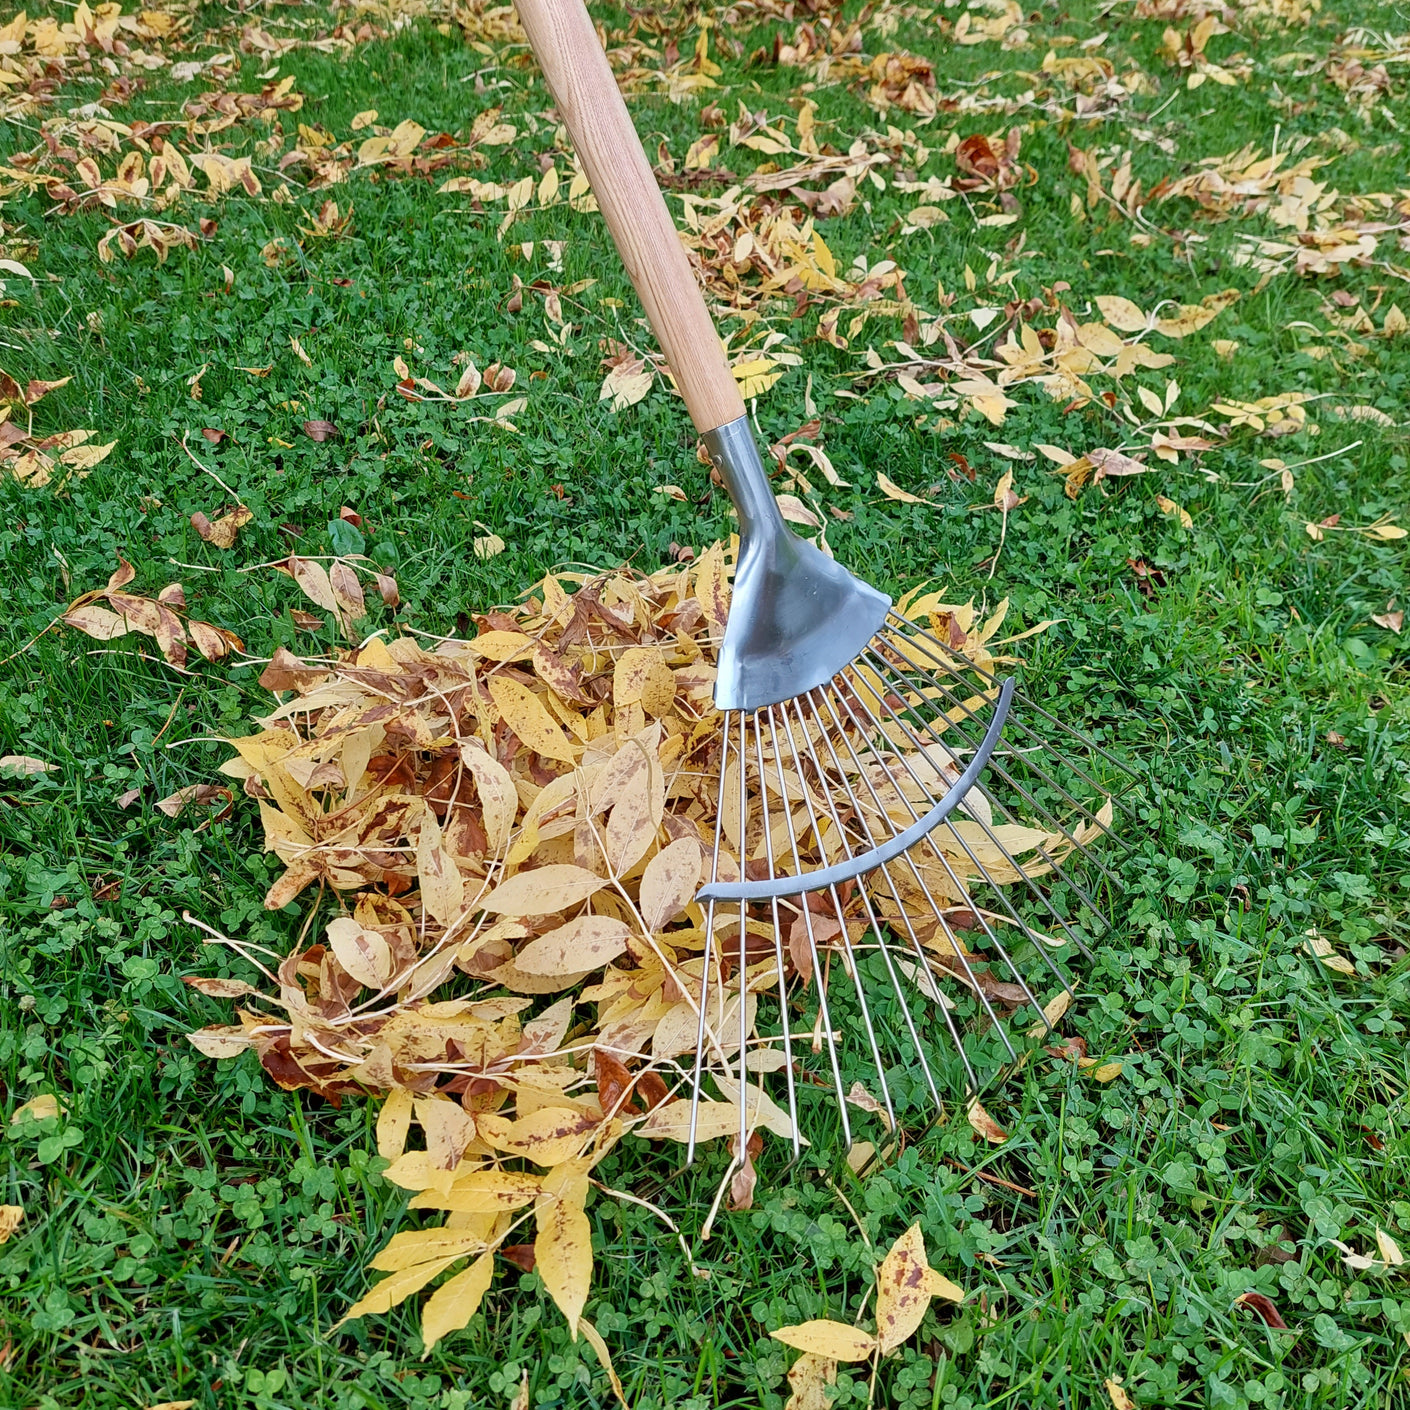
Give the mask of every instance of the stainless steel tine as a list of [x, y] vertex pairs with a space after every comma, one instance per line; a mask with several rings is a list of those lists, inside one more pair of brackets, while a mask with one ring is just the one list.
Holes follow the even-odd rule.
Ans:
[[[953, 935], [953, 931], [942, 917], [942, 921], [958, 958], [981, 1004], [987, 1012], [1007, 1051], [1016, 1059], [1017, 1054], [1008, 1038], [1002, 1022], [969, 964], [962, 946]], [[943, 852], [936, 843], [933, 834], [926, 836], [926, 842], [959, 894], [970, 900], [972, 911], [982, 928], [1002, 954], [1002, 944], [984, 916], [980, 907], [971, 899], [969, 889], [953, 870]], [[916, 821], [920, 818], [897, 781], [896, 792], [902, 804]], [[858, 703], [882, 737], [886, 737], [879, 722], [862, 699], [858, 696]], [[902, 754], [901, 761], [919, 788], [924, 789]], [[1020, 975], [1019, 982], [1028, 997], [1039, 1007], [1025, 984]]]
[[[1011, 1058], [1017, 1059], [1017, 1054], [1008, 1038], [1002, 1022], [990, 1003], [970, 965], [963, 946], [947, 920], [945, 912], [932, 894], [910, 852], [906, 852], [905, 857], [914, 877], [961, 965], [976, 997], [987, 1013]], [[956, 884], [960, 894], [970, 905], [978, 917], [978, 907], [970, 895], [968, 888], [956, 879]], [[848, 699], [838, 697], [861, 733], [865, 736], [867, 732], [859, 723]], [[885, 816], [884, 807], [868, 775], [863, 769], [862, 776]], [[880, 726], [860, 698], [856, 696], [856, 702], [866, 713], [876, 731], [880, 734]], [[954, 879], [953, 871], [947, 866], [932, 838], [927, 838], [928, 843], [946, 869], [948, 874]], [[961, 1044], [961, 1051], [967, 1071], [973, 1080], [973, 1071]], [[915, 816], [907, 801], [908, 810]]]
[[[1037, 1000], [997, 934], [989, 925], [980, 908], [976, 906], [973, 912], [1030, 1002], [1041, 1011], [1042, 1006]], [[988, 875], [984, 866], [950, 819], [944, 825], [956, 839], [983, 877]], [[1016, 925], [1027, 935], [1029, 928], [1016, 911], [1002, 887], [993, 884], [995, 894]], [[919, 741], [881, 693], [878, 697], [883, 707], [904, 732], [909, 740], [919, 748]], [[1040, 940], [1036, 947], [1059, 982], [1071, 993], [1067, 980]], [[1087, 949], [1040, 891], [1036, 893], [1085, 953]], [[934, 845], [932, 836], [932, 848], [953, 881], [967, 891], [952, 869], [941, 848]], [[997, 841], [991, 829], [979, 819], [973, 819], [996, 843], [1019, 875], [1023, 875], [1021, 868]], [[916, 785], [924, 792], [925, 788], [904, 754], [897, 754], [900, 762]], [[914, 819], [919, 816], [899, 785], [897, 791], [904, 805]], [[862, 708], [870, 710], [862, 701]]]
[[[852, 1138], [845, 1094], [842, 1084], [835, 1039], [828, 1003], [821, 959], [818, 952], [811, 912], [807, 906], [806, 895], [800, 893], [799, 900], [812, 961], [814, 987], [818, 998], [820, 1022], [826, 1039], [846, 1148], [851, 1148]], [[775, 718], [776, 707], [772, 706], [768, 710], [771, 741], [780, 783], [780, 803], [786, 824], [795, 874], [803, 871], [803, 867], [787, 789]]]
[[[824, 693], [823, 700], [842, 740], [874, 802], [881, 816], [886, 817], [882, 800], [839, 719], [831, 700]], [[918, 962], [923, 970], [930, 971], [930, 963], [912, 923], [908, 909], [902, 900], [895, 880], [886, 862], [881, 869], [909, 935]], [[964, 1066], [972, 1088], [977, 1086], [977, 1079], [948, 1006], [942, 1002], [940, 1006], [952, 1040]], [[902, 855], [909, 866], [916, 884], [925, 896], [937, 920], [944, 928], [953, 948], [958, 948], [941, 910], [931, 895], [910, 854]], [[843, 774], [844, 783], [854, 807], [858, 804]], [[869, 840], [875, 843], [875, 836], [863, 821]], [[858, 807], [859, 818], [864, 816]]]
[[[1058, 793], [1087, 820], [1099, 827], [1106, 837], [1118, 837], [1110, 825], [1103, 823], [1089, 805], [1078, 799], [1028, 754], [1016, 749], [1008, 755], [1035, 774]], [[1030, 789], [1009, 771], [997, 751], [990, 762], [991, 771], [1015, 790], [1032, 808], [1053, 825], [1065, 831], [1069, 831], [1052, 811], [1034, 795]], [[911, 669], [932, 682], [953, 706], [982, 729], [983, 721], [965, 700], [952, 693], [929, 672], [920, 667], [912, 667], [908, 661], [903, 668], [887, 663], [889, 671], [903, 673]], [[1120, 881], [1084, 842], [1073, 836], [1073, 842], [1092, 863], [1116, 885]], [[959, 722], [950, 719], [950, 723], [971, 748], [975, 743]], [[995, 803], [1012, 819], [1012, 813], [998, 798]], [[1016, 730], [1023, 726], [1012, 713], [1009, 718]], [[1105, 794], [1101, 785], [1089, 779], [1093, 786]], [[1119, 839], [1123, 849], [1129, 845], [1123, 839]], [[940, 736], [932, 728], [931, 733]]]
[[[880, 1053], [857, 959], [850, 940], [844, 909], [836, 885], [829, 888], [840, 929], [840, 937], [845, 951], [874, 1063], [888, 1115], [895, 1125], [895, 1115], [885, 1074], [885, 1067]], [[823, 837], [823, 829], [815, 812], [785, 702], [779, 709], [793, 760], [802, 786], [803, 801], [825, 866], [831, 863]], [[798, 716], [809, 758], [820, 781], [820, 792], [827, 792], [827, 783], [819, 762], [807, 740], [806, 725], [800, 712]], [[797, 712], [796, 699], [792, 704]]]
[[[1040, 844], [1035, 849], [1056, 875], [1076, 892], [1106, 926], [1109, 922], [1102, 908], [1081, 884], [1063, 869], [1060, 862]], [[1026, 874], [1020, 873], [1029, 889], [1067, 932], [1069, 936], [1083, 953], [1090, 955], [1090, 951], [1083, 940], [1073, 932], [1067, 921], [1060, 915], [1047, 897]], [[1035, 806], [1051, 825], [1063, 833], [1110, 878], [1111, 874], [1059, 820], [1035, 802]], [[906, 722], [885, 699], [883, 693], [878, 698], [890, 716], [906, 734], [916, 748], [924, 753], [924, 746]], [[1019, 821], [1000, 799], [992, 798], [994, 803], [1010, 821]], [[931, 737], [941, 743], [942, 735], [928, 722], [924, 722], [924, 728]], [[1007, 779], [1000, 766], [996, 766], [991, 756], [990, 767]], [[882, 658], [872, 656], [874, 661], [885, 664]]]
[[[1069, 937], [1086, 956], [1091, 957], [1091, 950], [1056, 908], [1049, 897], [1023, 869], [1005, 847], [992, 828], [972, 811], [966, 808], [971, 819], [982, 829], [1022, 880], [1030, 892], [1067, 933]], [[1081, 886], [1062, 869], [1060, 863], [1040, 845], [1035, 849], [1057, 876], [1075, 890], [1096, 911], [1096, 904]], [[883, 696], [878, 696], [886, 711], [916, 749], [923, 752], [924, 745], [905, 720]], [[1000, 887], [994, 887], [1016, 924], [1025, 926]], [[957, 830], [952, 827], [952, 832], [975, 864], [984, 872], [984, 868]], [[919, 787], [924, 788], [914, 771], [902, 757], [908, 772]], [[927, 726], [927, 732], [934, 736], [934, 731]], [[1012, 817], [1005, 808], [1005, 815]]]
[[[690, 1118], [686, 1160], [687, 1166], [693, 1162], [696, 1147], [698, 1114], [706, 1036], [710, 973], [713, 956], [715, 901], [707, 901], [705, 921], [705, 941], [699, 1007], [696, 1052], [692, 1085]], [[715, 837], [710, 869], [712, 883], [717, 881], [722, 838], [726, 780], [729, 751], [729, 722], [727, 713], [721, 737], [722, 743]]]
[[[747, 958], [748, 930], [747, 902], [741, 899], [739, 909], [739, 1105], [740, 1117], [739, 1142], [734, 1163], [742, 1168], [747, 1160], [748, 1126], [747, 1099], [748, 1090], [747, 1057], [747, 995], [748, 991]], [[743, 877], [749, 852], [748, 841], [748, 795], [747, 780], [748, 758], [745, 711], [740, 710], [739, 715], [740, 803], [740, 872]]]
[[[920, 1038], [906, 1000], [903, 988], [887, 947], [881, 922], [875, 912], [863, 878], [858, 878], [859, 890], [897, 999], [902, 1008], [904, 1019], [930, 1092], [938, 1106], [941, 1102]], [[831, 739], [818, 711], [816, 696], [825, 694], [825, 688], [817, 688], [805, 697], [822, 740], [832, 760], [833, 768], [864, 833], [868, 847], [876, 845], [876, 840], [851, 787]], [[824, 794], [847, 856], [853, 856], [851, 848], [847, 845], [840, 815], [832, 791], [827, 789]], [[796, 701], [795, 708], [801, 710]]]
[[[906, 647], [915, 648], [915, 641], [892, 629], [887, 629], [878, 635], [900, 658], [903, 664], [899, 667], [892, 665], [891, 669], [907, 673], [913, 672], [927, 681], [932, 688], [944, 695], [947, 701], [971, 718], [977, 718], [965, 698], [975, 694], [976, 686], [946, 662], [936, 662], [928, 652], [925, 659], [943, 668], [954, 684], [947, 684], [924, 664], [913, 661]], [[1014, 755], [1022, 760], [1069, 803], [1088, 814], [1095, 821], [1099, 821], [1092, 810], [1037, 764], [1022, 749], [1014, 748]], [[1042, 739], [1015, 714], [1012, 719], [1014, 732], [1037, 740], [1041, 749], [1045, 751], [1053, 748], [1049, 742]], [[1064, 761], [1086, 782], [1105, 797], [1109, 791], [1065, 754]], [[982, 679], [992, 685], [1000, 679], [987, 671], [978, 671]], [[1032, 704], [1024, 697], [1025, 705]]]
[[[1098, 753], [1128, 778], [1135, 779], [1137, 775], [1133, 769], [1084, 733], [1063, 722], [1025, 695], [1024, 704], [1084, 747]], [[902, 636], [911, 633], [932, 643], [942, 654], [939, 663], [956, 679], [964, 684], [964, 673], [951, 666], [945, 658], [954, 654], [943, 642], [917, 623], [893, 613], [892, 618], [896, 624], [889, 629], [895, 634]], [[1015, 720], [1016, 729], [1046, 749], [1054, 747], [1021, 720]], [[1069, 766], [1087, 782], [1104, 794], [1108, 791], [1072, 760], [1067, 759]], [[969, 669], [992, 684], [998, 683], [999, 677], [965, 658]], [[1136, 814], [1117, 797], [1114, 801], [1134, 821]]]
[[[789, 1115], [795, 1161], [801, 1153], [788, 1005], [787, 980], [785, 972], [778, 897], [771, 900], [779, 1010], [782, 1028]], [[757, 712], [755, 718], [755, 741], [758, 772], [758, 788], [762, 811], [762, 825], [769, 876], [776, 876], [768, 800], [768, 787], [764, 761], [762, 729]], [[780, 761], [775, 758], [774, 765], [776, 771], [781, 769]]]

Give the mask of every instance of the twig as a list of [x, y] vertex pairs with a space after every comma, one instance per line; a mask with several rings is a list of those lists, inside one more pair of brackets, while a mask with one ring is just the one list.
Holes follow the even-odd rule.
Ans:
[[1030, 1198], [1038, 1199], [1037, 1192], [999, 1177], [988, 1174], [981, 1170], [969, 1170], [960, 1162], [952, 1158], [946, 1157], [946, 1163], [968, 1176], [972, 1176]]
[[180, 443], [183, 450], [196, 466], [206, 474], [238, 504], [243, 505], [243, 498], [230, 488], [215, 472], [198, 460], [190, 450], [187, 444], [188, 431], [182, 435]]
[[0, 666], [6, 665], [25, 652], [62, 620], [62, 613], [53, 619], [38, 633], [23, 646], [9, 656], [0, 661]]
[[665, 1224], [676, 1237], [681, 1247], [693, 1277], [707, 1280], [711, 1275], [709, 1270], [701, 1268], [694, 1262], [687, 1244], [679, 1228], [663, 1210], [656, 1205], [638, 1196], [611, 1187], [596, 1179], [590, 1179], [590, 1184], [602, 1192], [622, 1201], [634, 1204], [649, 1210]]

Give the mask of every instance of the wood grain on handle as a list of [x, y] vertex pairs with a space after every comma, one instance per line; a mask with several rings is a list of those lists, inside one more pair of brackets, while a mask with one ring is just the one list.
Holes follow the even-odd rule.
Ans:
[[624, 265], [681, 390], [696, 429], [704, 433], [744, 416], [744, 405], [703, 298], [583, 0], [516, 0], [519, 16], [580, 159]]

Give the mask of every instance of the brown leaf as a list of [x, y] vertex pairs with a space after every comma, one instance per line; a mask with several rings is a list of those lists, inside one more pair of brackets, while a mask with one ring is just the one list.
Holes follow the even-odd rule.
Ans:
[[226, 805], [212, 821], [220, 821], [229, 816], [233, 809], [233, 792], [224, 786], [202, 783], [185, 787], [155, 803], [157, 809], [174, 819], [191, 806], [211, 806], [221, 801]]
[[1248, 1291], [1235, 1298], [1235, 1304], [1249, 1307], [1267, 1326], [1277, 1329], [1287, 1329], [1288, 1325], [1271, 1299], [1264, 1294], [1256, 1291]]
[[229, 549], [233, 547], [240, 529], [254, 518], [253, 511], [243, 504], [214, 521], [198, 510], [190, 516], [190, 522], [202, 539], [221, 549]]
[[975, 1132], [991, 1143], [1000, 1144], [1008, 1140], [1008, 1133], [994, 1121], [981, 1104], [976, 1099], [971, 1101], [967, 1111], [968, 1121]]

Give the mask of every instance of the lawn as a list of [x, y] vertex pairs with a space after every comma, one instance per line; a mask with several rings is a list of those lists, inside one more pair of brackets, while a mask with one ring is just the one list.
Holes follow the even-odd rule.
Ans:
[[[1115, 916], [1061, 1026], [1117, 1077], [1042, 1050], [983, 1098], [1009, 1138], [986, 1145], [951, 1092], [948, 1119], [930, 1127], [919, 1093], [899, 1115], [915, 1138], [895, 1160], [856, 1176], [825, 1121], [802, 1162], [767, 1144], [752, 1205], [696, 1239], [728, 1156], [711, 1146], [689, 1174], [653, 1194], [684, 1240], [641, 1204], [594, 1198], [592, 1318], [635, 1407], [783, 1406], [795, 1354], [768, 1333], [811, 1318], [868, 1322], [877, 1254], [918, 1221], [933, 1266], [964, 1288], [878, 1368], [842, 1366], [832, 1402], [916, 1408], [1410, 1405], [1410, 1206], [1406, 1039], [1410, 880], [1410, 722], [1404, 641], [1410, 310], [1410, 40], [1402, 7], [1347, 1], [1080, 0], [1069, 7], [744, 0], [730, 8], [595, 9], [639, 127], [697, 252], [730, 350], [755, 366], [755, 416], [767, 444], [805, 427], [777, 484], [815, 512], [837, 557], [894, 595], [931, 580], [953, 603], [1010, 601], [1007, 630], [1057, 622], [1016, 647], [1028, 696], [1139, 768], [1105, 898]], [[21, 1407], [597, 1407], [614, 1403], [606, 1372], [549, 1301], [540, 1277], [504, 1262], [479, 1313], [422, 1359], [417, 1302], [328, 1331], [372, 1283], [371, 1257], [419, 1216], [380, 1172], [373, 1102], [280, 1091], [251, 1054], [215, 1063], [184, 1036], [232, 1011], [182, 981], [251, 971], [206, 946], [181, 913], [281, 955], [295, 947], [315, 892], [270, 913], [262, 901], [277, 872], [251, 800], [169, 816], [154, 805], [216, 772], [271, 701], [254, 660], [339, 646], [276, 560], [362, 551], [400, 586], [371, 622], [457, 635], [563, 562], [654, 570], [731, 532], [610, 246], [507, 7], [425, 4], [170, 5], [140, 15], [0, 12], [0, 398], [0, 752], [54, 766], [0, 773], [0, 1200], [25, 1212], [0, 1252], [0, 1403]], [[174, 667], [145, 636], [96, 641], [54, 620], [123, 560], [147, 596], [179, 580], [191, 615], [239, 635], [244, 651]], [[670, 1162], [619, 1149], [596, 1172], [607, 1185], [645, 1193]], [[252, 513], [228, 548], [197, 530], [242, 504]]]

